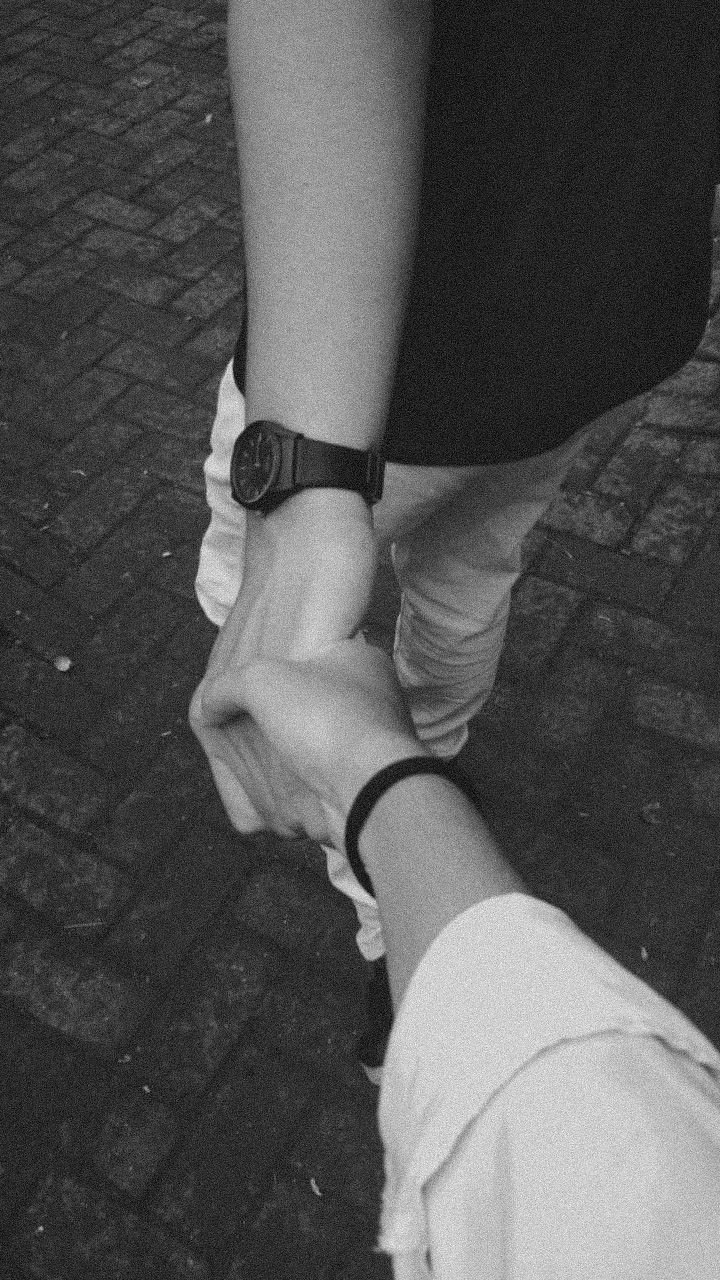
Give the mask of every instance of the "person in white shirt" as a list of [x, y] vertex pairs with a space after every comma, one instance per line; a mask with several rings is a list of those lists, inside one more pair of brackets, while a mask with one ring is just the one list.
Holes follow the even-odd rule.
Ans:
[[[462, 782], [418, 740], [389, 658], [359, 637], [330, 644], [312, 658], [252, 660], [240, 673], [204, 681], [194, 695], [190, 716], [232, 820], [242, 831], [264, 825], [286, 837], [302, 832], [334, 848], [370, 886], [380, 909], [395, 1016], [384, 1067], [378, 1112], [386, 1172], [379, 1247], [391, 1255], [398, 1280], [720, 1280], [720, 1054], [690, 1021], [586, 937], [562, 911], [532, 897], [505, 859]], [[233, 807], [242, 793], [253, 796], [252, 816]]]

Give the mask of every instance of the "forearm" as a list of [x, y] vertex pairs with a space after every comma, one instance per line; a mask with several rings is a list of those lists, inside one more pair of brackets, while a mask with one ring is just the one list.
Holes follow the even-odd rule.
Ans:
[[268, 416], [314, 437], [362, 447], [379, 443], [384, 429], [413, 259], [423, 151], [423, 116], [432, 0], [229, 0], [229, 61], [239, 149], [248, 298], [248, 354], [246, 391], [248, 420]]
[[483, 900], [506, 893], [526, 891], [522, 881], [506, 861], [477, 810], [454, 785], [440, 776], [416, 775], [396, 784], [379, 799], [360, 834], [360, 851], [378, 901], [387, 952], [388, 973], [396, 1009], [420, 960], [444, 927], [465, 910]]

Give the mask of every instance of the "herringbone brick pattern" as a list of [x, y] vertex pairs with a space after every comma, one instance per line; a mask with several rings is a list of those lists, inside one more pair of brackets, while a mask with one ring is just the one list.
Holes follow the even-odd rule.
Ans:
[[[353, 943], [354, 913], [326, 883], [321, 853], [309, 843], [241, 838], [229, 828], [185, 720], [214, 633], [195, 603], [191, 582], [205, 515], [201, 471], [219, 376], [233, 347], [244, 302], [239, 199], [225, 68], [224, 5], [218, 1], [4, 0], [0, 196], [0, 648], [0, 1272], [9, 1279], [366, 1280], [390, 1271], [372, 1251], [382, 1177], [373, 1093], [352, 1058], [365, 975]], [[720, 1045], [720, 652], [720, 274], [716, 269], [711, 322], [697, 357], [676, 378], [609, 417], [594, 433], [561, 498], [528, 542], [528, 569], [517, 589], [500, 679], [463, 755], [492, 822], [532, 889], [563, 907], [594, 937], [689, 1013]], [[380, 641], [389, 637], [395, 592], [384, 566], [370, 623]]]

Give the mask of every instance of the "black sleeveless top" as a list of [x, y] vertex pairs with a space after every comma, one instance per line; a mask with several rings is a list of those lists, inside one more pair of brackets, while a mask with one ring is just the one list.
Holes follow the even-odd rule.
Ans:
[[[707, 321], [711, 247], [710, 223], [714, 186], [720, 179], [720, 0], [436, 0], [427, 108], [426, 149], [416, 259], [383, 449], [389, 461], [429, 465], [493, 463], [518, 459], [555, 447], [601, 413], [655, 385], [691, 358]], [[238, 386], [244, 386], [244, 339], [241, 334], [234, 366]]]

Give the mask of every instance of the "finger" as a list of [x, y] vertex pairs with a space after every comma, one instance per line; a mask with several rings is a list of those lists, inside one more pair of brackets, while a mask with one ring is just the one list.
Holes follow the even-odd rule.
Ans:
[[195, 734], [199, 737], [203, 727], [202, 704], [202, 682], [194, 691], [188, 709], [188, 718], [190, 726]]
[[237, 827], [245, 833], [262, 829], [265, 824], [253, 794], [253, 777], [244, 758], [221, 731], [198, 724], [195, 731], [208, 761], [215, 782], [226, 810]]
[[229, 729], [205, 729], [204, 734], [204, 747], [225, 806], [235, 825], [245, 833], [262, 829], [269, 829], [286, 838], [294, 838], [304, 830], [298, 811], [298, 792], [291, 776], [284, 769], [281, 761], [272, 755], [250, 717], [233, 720]]
[[199, 710], [203, 723], [207, 726], [220, 726], [243, 715], [250, 710], [251, 692], [245, 671], [230, 671], [206, 679], [200, 687]]
[[[298, 827], [287, 820], [284, 812], [290, 798], [284, 794], [279, 781], [275, 784], [272, 780], [278, 773], [277, 763], [270, 769], [270, 760], [257, 757], [252, 745], [245, 742], [245, 734], [233, 729], [232, 738], [228, 738], [223, 729], [204, 731], [203, 744], [214, 779], [227, 813], [236, 828], [245, 834], [269, 829], [285, 837], [298, 835]], [[248, 719], [248, 728], [252, 731], [252, 724]]]
[[228, 766], [220, 758], [208, 756], [208, 761], [217, 789], [226, 812], [233, 826], [242, 834], [253, 834], [265, 828], [265, 824]]

